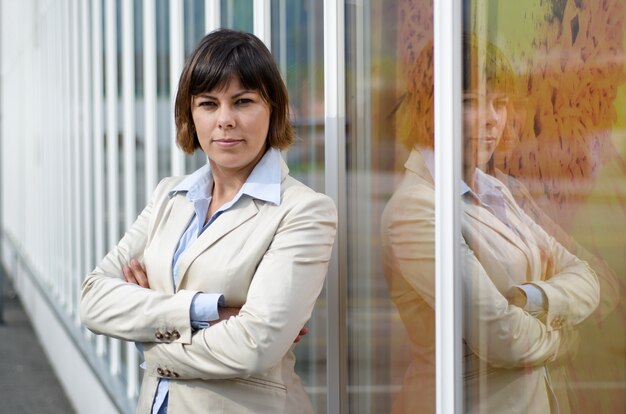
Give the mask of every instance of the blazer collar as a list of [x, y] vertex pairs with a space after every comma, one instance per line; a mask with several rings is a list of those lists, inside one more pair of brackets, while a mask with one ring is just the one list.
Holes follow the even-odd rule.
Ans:
[[[531, 253], [522, 239], [505, 224], [498, 219], [486, 209], [467, 201], [463, 200], [463, 206], [465, 214], [475, 219], [500, 234], [511, 243], [519, 248], [526, 256], [530, 263], [533, 263]], [[433, 174], [431, 173], [432, 165], [429, 166], [428, 159], [428, 149], [423, 154], [421, 150], [413, 149], [404, 165], [407, 170], [415, 174], [426, 181], [434, 187], [434, 183]], [[505, 202], [510, 203], [510, 201], [505, 194]]]
[[[288, 175], [289, 169], [278, 149], [270, 149], [264, 158], [270, 165], [270, 175], [276, 174], [269, 178], [272, 182], [277, 180], [277, 174], [280, 174], [279, 181], [274, 189], [270, 190], [269, 200], [264, 198], [241, 197], [228, 209], [221, 213], [219, 219], [215, 220], [181, 256], [179, 260], [178, 271], [179, 276], [176, 288], [177, 291], [185, 279], [188, 268], [198, 256], [226, 235], [254, 217], [259, 211], [258, 203], [269, 202], [277, 205], [280, 203], [282, 183]], [[177, 244], [193, 216], [194, 212], [194, 205], [186, 196], [172, 194], [172, 211], [166, 227], [168, 228], [167, 236], [167, 250], [170, 254], [170, 267]], [[252, 174], [246, 184], [256, 180]], [[172, 275], [170, 269], [170, 282]]]

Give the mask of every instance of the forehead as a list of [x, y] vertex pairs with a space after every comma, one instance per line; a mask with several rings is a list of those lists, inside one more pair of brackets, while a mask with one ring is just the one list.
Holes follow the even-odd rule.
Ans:
[[502, 98], [506, 98], [510, 95], [506, 91], [499, 89], [487, 87], [485, 90], [484, 88], [478, 89], [478, 88], [465, 91], [463, 93], [464, 96], [471, 96], [492, 99]]
[[241, 82], [239, 78], [233, 75], [228, 80], [216, 85], [211, 89], [203, 91], [191, 96], [198, 96], [208, 94], [208, 95], [223, 94], [237, 94], [242, 92], [249, 93], [259, 93], [258, 90], [245, 87]]

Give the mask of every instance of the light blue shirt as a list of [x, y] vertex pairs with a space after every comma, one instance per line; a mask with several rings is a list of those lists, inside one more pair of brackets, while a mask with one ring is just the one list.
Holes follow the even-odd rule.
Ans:
[[[213, 179], [210, 164], [205, 165], [187, 177], [167, 194], [170, 198], [182, 194], [186, 194], [186, 198], [194, 204], [195, 213], [186, 230], [179, 241], [172, 264], [173, 283], [175, 287], [179, 279], [179, 259], [189, 246], [223, 213], [233, 206], [240, 198], [245, 196], [279, 205], [280, 201], [281, 167], [281, 155], [278, 149], [270, 148], [259, 161], [248, 177], [242, 187], [232, 200], [220, 207], [216, 213], [204, 224], [210, 203], [213, 186]], [[193, 300], [190, 311], [191, 326], [197, 329], [209, 328], [209, 321], [219, 319], [218, 304], [223, 304], [223, 295], [219, 293], [197, 293]], [[160, 378], [151, 413], [167, 414], [167, 404], [169, 380]]]
[[[463, 180], [460, 185], [461, 196], [468, 195], [472, 197], [488, 210], [521, 238], [524, 239], [522, 235], [511, 225], [506, 215], [506, 210], [504, 197], [501, 190], [502, 186], [495, 183], [492, 178], [476, 167], [475, 176], [476, 183], [479, 193], [474, 192]], [[545, 311], [545, 300], [543, 292], [538, 286], [531, 284], [515, 285], [524, 292], [527, 300], [524, 310], [536, 317], [540, 317]], [[434, 153], [432, 149], [426, 148], [420, 148], [419, 150], [434, 181]]]

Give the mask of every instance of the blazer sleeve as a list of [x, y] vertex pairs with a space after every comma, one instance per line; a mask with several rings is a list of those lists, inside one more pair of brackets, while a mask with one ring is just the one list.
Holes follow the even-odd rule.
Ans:
[[140, 342], [163, 341], [190, 342], [192, 333], [189, 310], [193, 298], [197, 292], [181, 291], [175, 294], [166, 294], [125, 282], [123, 276], [122, 267], [129, 263], [132, 258], [142, 261], [144, 248], [149, 239], [149, 233], [154, 224], [157, 206], [162, 205], [167, 197], [167, 191], [172, 185], [171, 179], [164, 179], [157, 187], [148, 204], [119, 242], [104, 258], [98, 266], [87, 276], [82, 285], [80, 303], [80, 317], [84, 325], [94, 333], [103, 334], [124, 340]]
[[323, 286], [336, 230], [337, 216], [333, 202], [327, 196], [307, 191], [299, 198], [299, 202], [284, 215], [269, 247], [258, 266], [250, 284], [245, 303], [237, 316], [197, 332], [192, 336], [191, 343], [148, 344], [143, 350], [148, 375], [154, 375], [158, 368], [167, 369], [178, 374], [177, 379], [217, 379], [247, 376], [265, 371], [279, 363], [291, 347], [299, 331], [310, 317], [316, 300]]
[[[463, 333], [465, 342], [475, 354], [493, 366], [510, 368], [544, 364], [555, 359], [568, 350], [565, 346], [564, 331], [549, 331], [543, 323], [520, 308], [509, 304], [507, 300], [498, 290], [468, 245], [463, 241], [461, 247], [460, 266], [463, 297]], [[391, 253], [394, 257], [401, 277], [434, 309], [435, 305], [435, 210], [433, 189], [424, 185], [416, 185], [403, 189], [390, 203], [385, 231], [389, 240]]]
[[558, 329], [564, 326], [575, 326], [581, 323], [595, 311], [600, 302], [600, 282], [595, 272], [588, 264], [572, 254], [560, 243], [522, 211], [520, 207], [515, 205], [518, 214], [537, 240], [544, 258], [543, 280], [531, 282], [542, 289], [547, 299], [547, 309], [546, 324], [549, 330]]

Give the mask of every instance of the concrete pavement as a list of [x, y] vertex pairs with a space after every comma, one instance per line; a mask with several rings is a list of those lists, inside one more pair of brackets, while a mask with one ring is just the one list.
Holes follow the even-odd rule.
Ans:
[[4, 292], [0, 292], [4, 295], [4, 324], [0, 324], [0, 413], [43, 413], [58, 414], [75, 413], [52, 369], [43, 350], [19, 301], [12, 289], [9, 281], [5, 280]]

